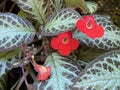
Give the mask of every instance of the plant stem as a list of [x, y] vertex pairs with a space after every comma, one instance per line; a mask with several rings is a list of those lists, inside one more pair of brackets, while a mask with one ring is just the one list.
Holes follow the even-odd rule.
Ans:
[[24, 76], [26, 77], [28, 74], [27, 70], [24, 74], [25, 75], [21, 77], [21, 79], [15, 90], [19, 90], [19, 89], [21, 86], [24, 80]]
[[22, 68], [23, 77], [28, 90], [29, 90], [29, 85], [26, 78], [25, 72], [22, 64], [21, 70]]

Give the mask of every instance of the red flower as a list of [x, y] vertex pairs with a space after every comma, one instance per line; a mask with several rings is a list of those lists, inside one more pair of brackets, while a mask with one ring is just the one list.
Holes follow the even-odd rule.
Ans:
[[102, 26], [98, 24], [97, 23], [92, 15], [88, 16], [82, 16], [84, 17], [80, 19], [76, 22], [76, 26], [79, 31], [84, 33], [89, 37], [94, 39], [95, 38], [99, 38], [103, 36], [104, 34], [104, 30]]
[[51, 47], [57, 50], [58, 50], [61, 55], [65, 56], [69, 55], [71, 51], [77, 49], [77, 48], [79, 45], [79, 44], [78, 40], [77, 40], [73, 38], [72, 37], [72, 33], [69, 31], [58, 35], [58, 37], [54, 37], [51, 41]]
[[47, 79], [50, 75], [50, 66], [45, 66], [47, 67], [43, 66], [40, 66], [42, 65], [35, 64], [34, 67], [35, 71], [38, 72], [38, 80], [42, 80], [42, 81]]

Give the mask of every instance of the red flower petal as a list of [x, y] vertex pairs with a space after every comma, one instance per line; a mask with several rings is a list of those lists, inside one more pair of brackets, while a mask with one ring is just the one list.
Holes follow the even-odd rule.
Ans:
[[86, 31], [86, 35], [89, 37], [94, 39], [95, 38], [99, 38], [103, 36], [104, 34], [104, 30], [102, 26], [98, 25], [94, 27], [91, 31], [87, 30]]
[[59, 50], [59, 46], [61, 45], [61, 42], [59, 38], [55, 38], [55, 36], [51, 41], [51, 47], [57, 50], [58, 48]]
[[65, 45], [61, 45], [59, 49], [59, 53], [63, 56], [66, 56], [70, 54], [71, 50], [69, 44]]
[[78, 21], [77, 19], [76, 25], [77, 29], [81, 32], [85, 32], [85, 28], [86, 30], [85, 26], [86, 28], [85, 21], [83, 19], [79, 19]]
[[97, 33], [96, 31], [96, 37], [100, 38], [101, 37], [104, 35], [104, 30], [102, 26], [98, 25], [97, 29], [95, 29], [99, 32]]
[[83, 16], [83, 19], [87, 22], [89, 22], [90, 21], [93, 25], [97, 24], [93, 16], [94, 15], [91, 15], [87, 16]]
[[38, 80], [44, 80], [48, 79], [48, 78], [50, 75], [50, 66], [48, 66], [43, 68], [42, 68], [38, 75]]
[[71, 42], [70, 47], [71, 45], [71, 50], [76, 50], [77, 49], [79, 45], [79, 41], [76, 39], [72, 39]]
[[58, 35], [58, 38], [62, 40], [64, 38], [72, 38], [72, 32], [68, 31], [69, 32], [65, 32]]

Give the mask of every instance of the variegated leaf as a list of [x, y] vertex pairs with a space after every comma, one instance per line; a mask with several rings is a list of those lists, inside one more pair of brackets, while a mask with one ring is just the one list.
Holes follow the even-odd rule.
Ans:
[[47, 2], [44, 0], [11, 0], [14, 1], [20, 8], [21, 9], [32, 16], [34, 19], [38, 20], [39, 23], [42, 24], [45, 22], [47, 10]]
[[103, 26], [104, 30], [104, 34], [103, 37], [94, 39], [88, 37], [84, 34], [80, 32], [77, 30], [73, 33], [73, 36], [78, 39], [79, 39], [80, 43], [82, 43], [90, 47], [94, 47], [96, 48], [108, 50], [118, 48], [120, 47], [120, 38], [119, 40], [120, 36], [120, 28], [115, 25], [110, 21], [109, 17], [101, 15], [94, 15], [94, 17], [98, 24], [101, 24], [99, 25]]
[[66, 8], [67, 7], [71, 8], [70, 7], [75, 8], [79, 8], [83, 11], [80, 13], [82, 13], [86, 14], [88, 11], [88, 10], [85, 0], [65, 0], [66, 4]]
[[118, 51], [113, 51], [105, 54], [97, 58], [90, 63], [83, 71], [83, 72], [80, 73], [79, 78], [77, 78], [71, 89], [72, 90], [120, 90], [120, 50], [116, 50]]
[[75, 27], [76, 20], [81, 17], [79, 13], [76, 11], [72, 9], [68, 8], [65, 8], [61, 10], [52, 14], [52, 15], [47, 18], [46, 24], [44, 28], [41, 33], [43, 34], [41, 35], [50, 36], [57, 35], [57, 34], [70, 30], [74, 29]]
[[17, 60], [16, 59], [20, 57], [21, 55], [21, 50], [19, 49], [14, 50], [5, 52], [0, 52], [0, 76], [1, 76], [6, 73], [7, 70], [11, 70], [13, 67], [13, 62]]
[[57, 53], [53, 53], [53, 54], [47, 57], [45, 64], [46, 66], [50, 66], [51, 68], [51, 75], [49, 79], [43, 82], [38, 83], [34, 84], [36, 85], [36, 90], [68, 90], [71, 88], [69, 88], [73, 83], [76, 77], [78, 77], [78, 74], [81, 70], [80, 66], [75, 62], [67, 58], [63, 57], [62, 57], [58, 54]]
[[17, 16], [17, 15], [10, 13], [0, 13], [0, 51], [8, 50], [12, 50], [13, 49], [21, 46], [21, 42], [22, 44], [23, 42], [27, 44], [29, 44], [33, 39], [35, 35], [35, 30], [31, 23], [25, 19], [22, 18]]
[[65, 3], [66, 5], [65, 0], [49, 0], [50, 4], [49, 2], [51, 9], [50, 7], [50, 12], [56, 12], [63, 8], [65, 8]]
[[85, 1], [88, 9], [88, 13], [92, 14], [96, 12], [98, 9], [98, 4], [92, 1]]

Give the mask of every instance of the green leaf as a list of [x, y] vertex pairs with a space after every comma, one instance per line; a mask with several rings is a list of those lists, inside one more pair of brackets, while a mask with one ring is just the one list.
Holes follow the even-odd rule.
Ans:
[[57, 53], [53, 53], [53, 54], [47, 57], [45, 64], [46, 66], [50, 66], [51, 68], [51, 75], [49, 79], [43, 82], [38, 83], [37, 88], [36, 86], [37, 90], [69, 90], [70, 85], [72, 85], [76, 77], [78, 77], [78, 74], [81, 70], [80, 66], [75, 62], [67, 58], [63, 57], [62, 57], [58, 54]]
[[35, 35], [35, 30], [31, 23], [25, 19], [22, 18], [14, 14], [10, 13], [0, 13], [0, 51], [8, 50], [12, 50], [13, 49], [21, 46], [21, 42], [22, 44], [23, 42], [27, 44], [29, 44], [33, 39]]
[[77, 78], [77, 80], [73, 85], [72, 89], [70, 90], [120, 90], [120, 50], [116, 51], [113, 51], [105, 54], [97, 58], [88, 65], [83, 71], [83, 72], [80, 73], [79, 78]]
[[73, 85], [71, 90], [120, 90], [120, 50], [116, 50], [116, 51], [109, 52], [99, 57], [94, 60], [80, 73], [79, 78], [78, 77]]
[[79, 40], [82, 45], [82, 43], [90, 47], [92, 47], [102, 49], [108, 50], [113, 49], [119, 48], [120, 46], [120, 38], [119, 40], [120, 36], [120, 28], [113, 24], [107, 16], [101, 15], [94, 15], [94, 17], [98, 24], [101, 24], [99, 25], [103, 26], [104, 30], [104, 34], [103, 37], [94, 39], [88, 37], [84, 34], [80, 32], [77, 30], [73, 33], [73, 36]]
[[71, 8], [69, 7], [78, 8], [79, 7], [82, 11], [84, 14], [88, 13], [88, 10], [85, 0], [65, 0], [66, 4], [66, 8], [67, 7]]
[[15, 60], [21, 56], [21, 50], [19, 49], [17, 49], [15, 50], [4, 52], [0, 52], [0, 76], [1, 76], [7, 72], [5, 71], [11, 70], [13, 67], [13, 65], [12, 65], [14, 61], [17, 61]]
[[41, 35], [50, 36], [57, 35], [57, 34], [70, 30], [74, 29], [75, 27], [76, 20], [82, 16], [78, 13], [78, 12], [74, 10], [69, 8], [64, 8], [66, 9], [63, 9], [59, 11], [54, 13], [47, 18], [46, 24], [44, 28], [41, 33], [43, 34]]
[[48, 3], [44, 2], [44, 0], [11, 0], [14, 1], [20, 8], [21, 9], [32, 16], [32, 18], [36, 19], [36, 21], [37, 19], [40, 24], [44, 24], [46, 17], [47, 8], [47, 4]]
[[65, 8], [65, 3], [66, 5], [65, 0], [49, 0], [50, 2], [50, 7], [51, 5], [50, 11], [52, 12], [56, 12], [63, 8]]
[[98, 4], [96, 2], [90, 1], [85, 1], [88, 9], [88, 13], [92, 14], [96, 12], [98, 9]]

